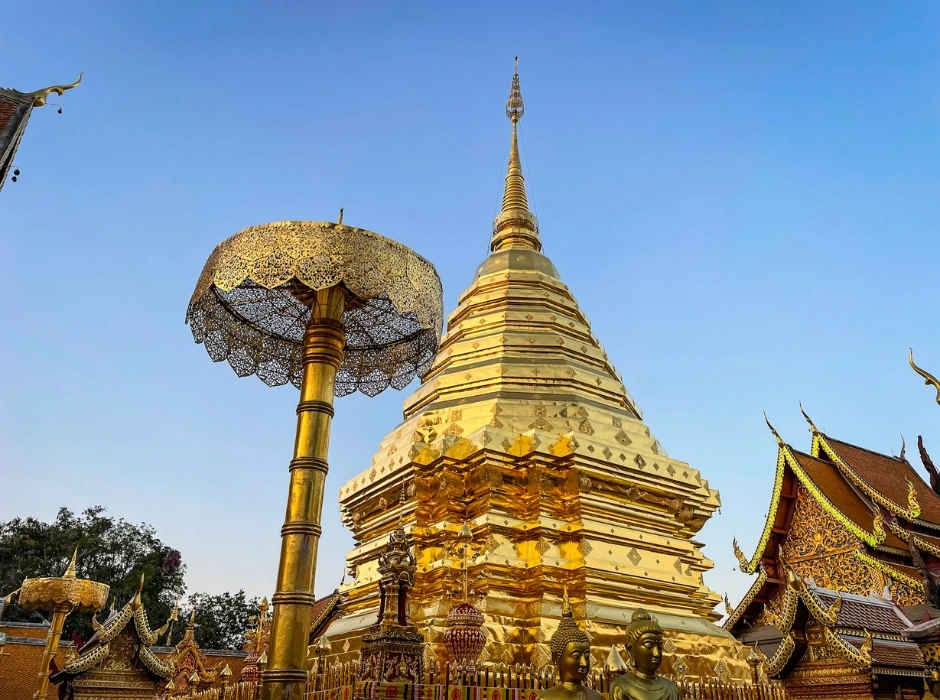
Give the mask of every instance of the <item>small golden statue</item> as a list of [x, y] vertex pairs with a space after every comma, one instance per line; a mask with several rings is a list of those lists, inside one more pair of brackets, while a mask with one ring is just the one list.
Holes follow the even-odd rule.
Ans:
[[560, 683], [539, 693], [536, 700], [603, 700], [601, 694], [584, 684], [590, 670], [590, 641], [586, 634], [573, 619], [566, 589], [563, 596], [562, 615], [558, 628], [549, 641], [553, 662], [557, 669]]
[[680, 691], [674, 682], [655, 674], [662, 662], [663, 632], [658, 622], [646, 610], [638, 609], [634, 613], [625, 631], [626, 641], [626, 650], [634, 668], [611, 683], [611, 700], [681, 700]]

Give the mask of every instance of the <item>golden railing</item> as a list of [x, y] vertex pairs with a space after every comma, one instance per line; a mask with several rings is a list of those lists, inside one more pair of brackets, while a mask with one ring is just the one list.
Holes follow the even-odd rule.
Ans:
[[[538, 667], [533, 664], [495, 664], [483, 666], [472, 673], [461, 673], [444, 664], [433, 662], [425, 669], [423, 686], [457, 686], [517, 689], [539, 691], [556, 684], [555, 668], [550, 665]], [[714, 680], [702, 681], [674, 680], [686, 700], [790, 700], [783, 685], [776, 681], [753, 683]], [[354, 687], [359, 676], [358, 661], [327, 664], [321, 674], [314, 669], [309, 673], [303, 700], [330, 700], [328, 691]], [[255, 700], [261, 696], [258, 683], [243, 681], [223, 688], [215, 688], [183, 696], [199, 700]], [[589, 675], [588, 684], [602, 694], [609, 693], [611, 682], [617, 677], [601, 669], [595, 669]], [[441, 696], [447, 698], [445, 691]]]

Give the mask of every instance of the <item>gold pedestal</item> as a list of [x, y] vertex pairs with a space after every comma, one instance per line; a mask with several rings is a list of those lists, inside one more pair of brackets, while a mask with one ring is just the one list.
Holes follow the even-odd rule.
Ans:
[[328, 467], [327, 461], [336, 374], [342, 363], [345, 335], [342, 319], [345, 308], [346, 294], [341, 287], [335, 286], [312, 293], [311, 317], [303, 339], [303, 372], [293, 459], [290, 464], [290, 482], [285, 521], [281, 531], [282, 543], [276, 589], [272, 600], [274, 609], [267, 668], [262, 675], [262, 700], [288, 700], [302, 697], [306, 680], [306, 652], [314, 594], [315, 570], [325, 483]]

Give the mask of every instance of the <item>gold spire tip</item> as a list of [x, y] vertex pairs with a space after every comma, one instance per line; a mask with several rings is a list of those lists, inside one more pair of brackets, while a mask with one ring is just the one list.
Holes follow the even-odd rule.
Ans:
[[66, 571], [63, 576], [63, 578], [76, 578], [76, 565], [77, 561], [78, 547], [76, 546]]
[[343, 222], [344, 208], [340, 206], [337, 224], [342, 226]]
[[563, 617], [573, 617], [573, 612], [570, 603], [567, 588], [565, 584], [563, 587], [562, 616]]
[[494, 222], [493, 233], [490, 248], [494, 252], [509, 248], [526, 248], [541, 251], [541, 245], [538, 234], [538, 226], [536, 218], [529, 209], [518, 143], [517, 123], [524, 113], [524, 105], [521, 93], [517, 59], [516, 69], [513, 76], [510, 94], [504, 109], [512, 124], [510, 154], [501, 208]]
[[524, 114], [524, 104], [522, 99], [519, 76], [519, 61], [518, 56], [515, 59], [515, 69], [512, 81], [510, 95], [506, 105], [506, 115], [511, 120], [514, 125], [521, 119]]

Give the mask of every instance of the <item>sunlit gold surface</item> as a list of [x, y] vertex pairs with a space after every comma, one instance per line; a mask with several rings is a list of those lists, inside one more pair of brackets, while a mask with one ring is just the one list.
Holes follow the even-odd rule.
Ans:
[[312, 301], [311, 316], [304, 338], [303, 358], [304, 366], [293, 459], [290, 466], [290, 483], [276, 588], [273, 598], [274, 611], [267, 668], [262, 674], [262, 697], [266, 700], [285, 700], [301, 697], [306, 679], [306, 646], [314, 595], [314, 579], [325, 483], [335, 377], [343, 359], [344, 336], [342, 319], [346, 303], [346, 293], [338, 286], [316, 291]]
[[63, 95], [65, 91], [70, 90], [78, 86], [82, 80], [83, 74], [82, 72], [74, 83], [65, 85], [52, 86], [29, 93], [34, 97], [33, 104], [34, 107], [41, 107], [47, 105], [48, 97], [52, 94]]
[[933, 386], [937, 393], [936, 399], [938, 404], [940, 404], [940, 381], [930, 373], [917, 366], [914, 361], [912, 348], [909, 355], [909, 362], [912, 368], [918, 374], [924, 379], [926, 385]]
[[370, 466], [339, 489], [341, 512], [356, 545], [346, 558], [352, 577], [343, 587], [343, 616], [325, 630], [342, 659], [353, 658], [364, 627], [378, 605], [377, 558], [399, 513], [389, 509], [403, 480], [416, 485], [404, 506], [404, 522], [414, 541], [417, 558], [414, 618], [442, 660], [449, 571], [459, 565], [445, 554], [465, 521], [485, 552], [471, 567], [475, 588], [486, 596], [482, 609], [488, 640], [481, 663], [550, 663], [547, 643], [558, 624], [563, 585], [570, 592], [576, 616], [591, 636], [595, 657], [605, 659], [612, 645], [621, 643], [624, 626], [637, 606], [651, 610], [666, 630], [666, 674], [680, 658], [689, 678], [715, 677], [719, 668], [741, 681], [750, 678], [746, 649], [713, 623], [719, 597], [703, 583], [702, 573], [712, 567], [695, 536], [720, 503], [718, 494], [695, 468], [670, 457], [650, 431], [607, 354], [552, 261], [542, 253], [534, 217], [503, 213], [527, 209], [517, 148], [511, 152], [503, 208], [494, 225], [493, 253], [484, 261], [450, 317], [441, 348], [421, 386], [404, 403], [404, 421], [383, 440]]
[[635, 612], [625, 631], [627, 655], [631, 662], [631, 668], [611, 684], [610, 700], [679, 700], [680, 696], [679, 690], [674, 682], [657, 674], [663, 659], [663, 630], [656, 620], [644, 610], [640, 609]]
[[436, 350], [442, 323], [442, 289], [435, 269], [407, 247], [368, 231], [333, 223], [288, 221], [247, 228], [217, 246], [205, 265], [187, 310], [187, 319], [197, 343], [204, 343], [213, 361], [227, 360], [239, 376], [256, 375], [271, 386], [291, 382], [300, 388], [294, 454], [290, 464], [290, 481], [268, 649], [260, 656], [263, 700], [295, 700], [302, 696], [306, 679], [306, 648], [314, 596], [314, 581], [334, 396], [360, 391], [373, 396], [389, 386], [401, 388], [428, 366]]
[[346, 335], [344, 360], [335, 379], [336, 396], [361, 391], [372, 397], [390, 386], [401, 389], [429, 366], [439, 341], [442, 323], [442, 288], [436, 271], [429, 262], [406, 247], [370, 231], [326, 222], [284, 221], [247, 228], [219, 244], [208, 259], [191, 298], [186, 317], [197, 343], [203, 343], [213, 361], [227, 361], [239, 376], [255, 375], [271, 386], [291, 382], [300, 389], [303, 366], [303, 338], [310, 316], [309, 292], [341, 285], [349, 292], [352, 303], [346, 305], [342, 320]]

